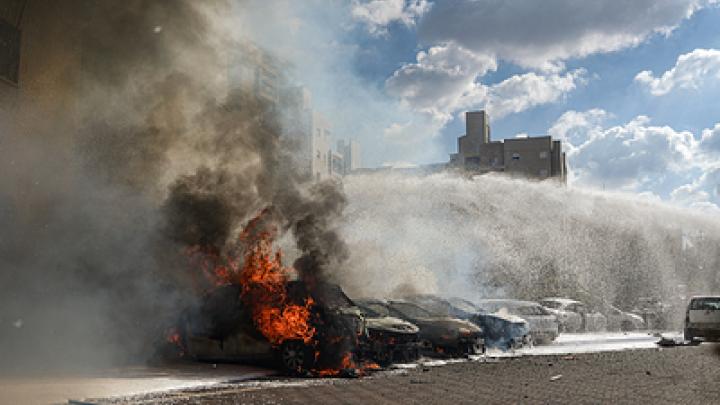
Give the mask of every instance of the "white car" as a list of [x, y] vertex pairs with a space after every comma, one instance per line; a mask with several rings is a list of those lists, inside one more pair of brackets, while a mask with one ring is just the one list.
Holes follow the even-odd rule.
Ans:
[[720, 296], [697, 296], [691, 298], [686, 313], [684, 333], [685, 339], [691, 341], [697, 338], [701, 338], [707, 341], [720, 341]]
[[557, 316], [560, 326], [561, 332], [581, 332], [585, 331], [592, 332], [605, 330], [607, 325], [607, 318], [599, 312], [590, 310], [581, 302], [571, 299], [554, 297], [541, 300], [540, 304], [546, 308], [550, 312]]
[[632, 331], [645, 329], [646, 327], [645, 323], [642, 317], [628, 312], [623, 311], [611, 305], [607, 305], [605, 308], [605, 314], [607, 318], [607, 329], [614, 331]]
[[534, 342], [541, 344], [550, 342], [556, 339], [559, 333], [559, 323], [556, 316], [550, 313], [546, 308], [535, 302], [506, 299], [490, 299], [478, 301], [478, 306], [487, 312], [494, 313], [514, 315], [526, 320], [529, 324], [530, 328], [530, 334]]

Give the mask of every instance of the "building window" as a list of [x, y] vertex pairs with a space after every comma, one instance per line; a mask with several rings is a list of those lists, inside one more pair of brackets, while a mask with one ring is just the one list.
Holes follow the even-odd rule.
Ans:
[[516, 152], [513, 152], [512, 155], [512, 159], [515, 160], [520, 160], [520, 154]]
[[539, 154], [539, 158], [542, 159], [547, 159], [548, 157], [548, 152], [546, 151], [541, 151]]

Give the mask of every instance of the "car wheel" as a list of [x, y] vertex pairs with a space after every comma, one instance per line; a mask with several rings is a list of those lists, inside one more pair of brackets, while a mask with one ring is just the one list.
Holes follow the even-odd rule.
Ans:
[[689, 342], [693, 342], [695, 339], [695, 338], [686, 328], [684, 331], [684, 339]]
[[286, 341], [281, 345], [279, 355], [282, 368], [287, 374], [294, 375], [302, 374], [312, 368], [313, 358], [313, 354], [311, 349], [301, 341], [296, 341]]
[[465, 348], [465, 354], [468, 355], [474, 355], [483, 354], [485, 351], [485, 347], [483, 343], [478, 340], [475, 340], [475, 341], [468, 343]]
[[382, 367], [386, 367], [392, 364], [393, 360], [393, 352], [387, 348], [384, 348], [375, 353], [375, 361]]

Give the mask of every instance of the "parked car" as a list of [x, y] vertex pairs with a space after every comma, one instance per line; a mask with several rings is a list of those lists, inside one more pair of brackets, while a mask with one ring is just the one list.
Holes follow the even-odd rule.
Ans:
[[[427, 353], [439, 353], [453, 355], [481, 354], [485, 351], [485, 347], [481, 329], [472, 323], [467, 321], [438, 314], [411, 302], [402, 300], [392, 300], [386, 301], [374, 299], [370, 300], [358, 300], [360, 305], [376, 310], [380, 313], [386, 313], [390, 316], [400, 318], [417, 325], [419, 329], [419, 336], [422, 350]], [[383, 312], [379, 312], [383, 307]]]
[[434, 295], [425, 294], [409, 296], [405, 298], [437, 313], [469, 321], [483, 329], [483, 336], [486, 347], [499, 348], [503, 350], [518, 348], [532, 343], [529, 324], [524, 319], [508, 314], [493, 314], [484, 311], [471, 302], [460, 298], [444, 299]]
[[533, 302], [508, 299], [488, 299], [478, 302], [478, 306], [487, 312], [513, 315], [524, 319], [529, 323], [530, 329], [530, 333], [534, 342], [542, 344], [551, 342], [556, 339], [559, 333], [559, 323], [556, 317], [538, 303]]
[[720, 341], [720, 296], [696, 296], [691, 298], [686, 311], [684, 330], [685, 339], [691, 341], [695, 339], [700, 338], [706, 341]]
[[[287, 287], [288, 297], [299, 304], [306, 297], [312, 297], [315, 303], [312, 307], [312, 323], [317, 329], [313, 344], [307, 344], [301, 340], [286, 340], [278, 345], [272, 344], [255, 328], [250, 311], [244, 305], [241, 298], [241, 285], [220, 286], [206, 295], [199, 306], [184, 311], [180, 324], [180, 337], [189, 357], [200, 361], [221, 362], [274, 361], [287, 374], [302, 374], [336, 361], [331, 357], [348, 351], [357, 358], [361, 356], [367, 343], [367, 331], [362, 313], [337, 285], [326, 283], [317, 286], [311, 294], [302, 282], [290, 282]], [[320, 353], [316, 353], [315, 347], [324, 347]]]
[[552, 297], [540, 300], [540, 304], [557, 317], [559, 324], [560, 332], [593, 332], [606, 330], [607, 325], [607, 318], [598, 311], [593, 311], [581, 302], [572, 299]]
[[646, 329], [645, 323], [642, 318], [638, 315], [623, 311], [611, 305], [606, 305], [604, 310], [607, 321], [607, 330], [616, 331], [631, 331]]
[[529, 323], [524, 319], [514, 315], [509, 314], [491, 313], [486, 312], [476, 305], [466, 300], [462, 300], [457, 298], [451, 298], [450, 301], [455, 307], [462, 308], [464, 304], [468, 309], [472, 308], [476, 311], [470, 320], [482, 328], [483, 330], [487, 347], [491, 347], [498, 348], [503, 350], [516, 349], [527, 346], [532, 346], [533, 342]]
[[368, 346], [369, 354], [378, 364], [384, 367], [394, 362], [411, 362], [418, 359], [420, 350], [419, 329], [416, 325], [399, 318], [390, 316], [389, 310], [385, 306], [374, 303], [367, 301], [357, 301], [359, 307], [364, 314], [370, 342]]

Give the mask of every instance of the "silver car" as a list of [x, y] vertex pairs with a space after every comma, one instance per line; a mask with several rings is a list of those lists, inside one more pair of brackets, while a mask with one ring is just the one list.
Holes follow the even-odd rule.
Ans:
[[646, 327], [645, 323], [642, 317], [638, 315], [623, 311], [611, 305], [605, 307], [605, 314], [607, 318], [607, 330], [616, 331], [631, 331], [645, 329]]
[[487, 312], [514, 315], [524, 319], [530, 324], [530, 334], [535, 342], [539, 344], [549, 343], [556, 339], [559, 333], [559, 323], [556, 316], [550, 313], [546, 308], [535, 302], [507, 299], [489, 299], [478, 302], [478, 306]]
[[590, 310], [586, 305], [581, 302], [572, 299], [552, 297], [541, 300], [540, 304], [557, 316], [560, 326], [561, 331], [568, 332], [593, 332], [606, 330], [607, 325], [607, 318], [599, 312]]

